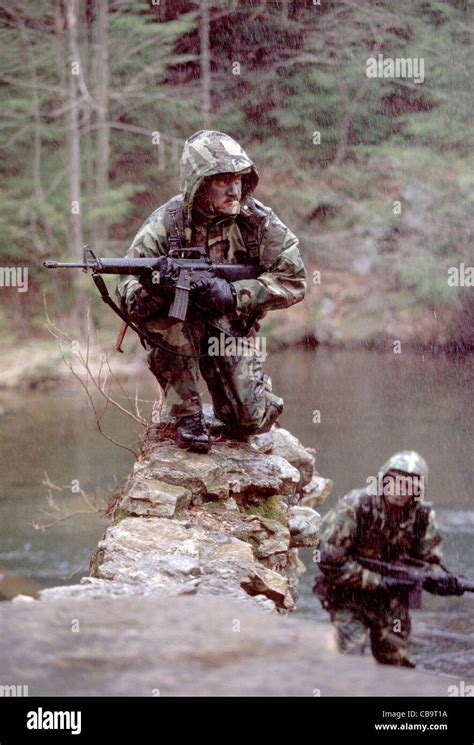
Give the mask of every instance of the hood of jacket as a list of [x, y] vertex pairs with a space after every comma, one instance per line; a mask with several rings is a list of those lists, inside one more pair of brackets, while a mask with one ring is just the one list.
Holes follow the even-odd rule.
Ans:
[[179, 185], [183, 201], [183, 214], [185, 227], [191, 227], [194, 197], [204, 178], [222, 173], [243, 173], [242, 186], [242, 201], [253, 193], [258, 184], [259, 178], [256, 167], [238, 142], [224, 133], [211, 130], [200, 130], [195, 133], [185, 142], [180, 167], [180, 181]]

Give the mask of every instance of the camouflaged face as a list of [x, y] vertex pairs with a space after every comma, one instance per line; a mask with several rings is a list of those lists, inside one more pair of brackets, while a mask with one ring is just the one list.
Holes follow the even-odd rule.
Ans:
[[250, 195], [256, 188], [259, 178], [255, 166], [243, 149], [233, 138], [221, 132], [209, 130], [200, 130], [192, 135], [186, 142], [184, 146], [180, 169], [180, 189], [183, 195], [183, 207], [185, 214], [185, 225], [191, 216], [193, 202], [196, 192], [204, 178], [221, 173], [247, 173], [243, 183], [242, 199]]
[[380, 473], [385, 474], [392, 470], [397, 470], [409, 474], [421, 476], [426, 481], [428, 474], [428, 466], [423, 457], [414, 451], [401, 451], [391, 456], [387, 462], [380, 468]]

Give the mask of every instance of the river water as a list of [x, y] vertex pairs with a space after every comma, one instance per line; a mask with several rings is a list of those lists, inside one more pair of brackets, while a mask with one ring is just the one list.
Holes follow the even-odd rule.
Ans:
[[[349, 489], [365, 485], [366, 476], [373, 475], [391, 454], [402, 449], [417, 449], [428, 461], [430, 472], [426, 500], [434, 502], [445, 541], [445, 561], [452, 570], [474, 577], [474, 506], [472, 488], [474, 359], [456, 360], [417, 355], [319, 349], [311, 352], [291, 350], [270, 355], [265, 367], [273, 379], [274, 391], [285, 398], [285, 411], [280, 421], [306, 445], [317, 449], [317, 470], [334, 481], [335, 489], [321, 509], [322, 514]], [[42, 532], [33, 528], [34, 523], [51, 521], [51, 511], [46, 502], [47, 489], [42, 483], [46, 472], [53, 483], [66, 488], [53, 494], [72, 511], [85, 509], [76, 488], [101, 497], [123, 481], [134, 459], [129, 453], [104, 440], [96, 429], [94, 419], [82, 390], [73, 384], [56, 389], [24, 392], [0, 390], [0, 566], [36, 581], [41, 587], [75, 582], [87, 572], [88, 559], [107, 523], [95, 515], [81, 515]], [[474, 677], [474, 595], [460, 598], [434, 598], [425, 594], [425, 609], [414, 612], [414, 655], [421, 666], [465, 678]], [[299, 613], [326, 621], [327, 617], [310, 591], [315, 572], [310, 551], [302, 552], [308, 571], [300, 583]], [[112, 410], [104, 419], [105, 427], [118, 441], [133, 445], [136, 435], [132, 421]], [[144, 367], [139, 384], [139, 395], [146, 400], [154, 397], [153, 378]], [[126, 384], [127, 391], [135, 396], [136, 380]], [[315, 410], [320, 411], [320, 423], [313, 422]]]

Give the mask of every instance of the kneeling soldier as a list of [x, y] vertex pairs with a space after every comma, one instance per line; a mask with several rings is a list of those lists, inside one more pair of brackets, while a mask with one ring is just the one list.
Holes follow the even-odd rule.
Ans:
[[117, 287], [125, 313], [156, 340], [156, 345], [147, 343], [149, 367], [164, 389], [164, 416], [176, 418], [176, 443], [179, 447], [206, 453], [212, 445], [203, 414], [198, 384], [199, 372], [206, 382], [212, 398], [216, 415], [225, 423], [228, 435], [243, 439], [250, 434], [268, 431], [283, 409], [283, 400], [273, 392], [270, 377], [263, 372], [262, 360], [257, 353], [214, 355], [209, 352], [209, 346], [220, 335], [240, 339], [252, 353], [251, 342], [259, 328], [258, 322], [269, 310], [286, 308], [303, 300], [306, 289], [306, 272], [300, 255], [297, 238], [279, 219], [273, 211], [252, 196], [259, 179], [255, 166], [239, 144], [226, 134], [214, 131], [199, 131], [187, 140], [181, 162], [181, 193], [157, 209], [146, 221], [137, 234], [127, 254], [131, 258], [166, 256], [171, 247], [202, 247], [213, 263], [254, 264], [261, 272], [258, 278], [229, 282], [219, 277], [197, 282], [191, 293], [192, 315], [184, 322], [168, 317], [170, 298], [160, 294], [160, 287], [154, 293], [135, 276], [124, 277]]

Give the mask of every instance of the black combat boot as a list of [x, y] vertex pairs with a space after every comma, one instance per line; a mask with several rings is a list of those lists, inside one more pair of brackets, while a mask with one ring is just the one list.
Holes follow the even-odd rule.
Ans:
[[202, 411], [196, 414], [183, 416], [178, 419], [176, 426], [176, 433], [175, 442], [178, 447], [196, 452], [207, 453], [211, 447], [211, 438]]

